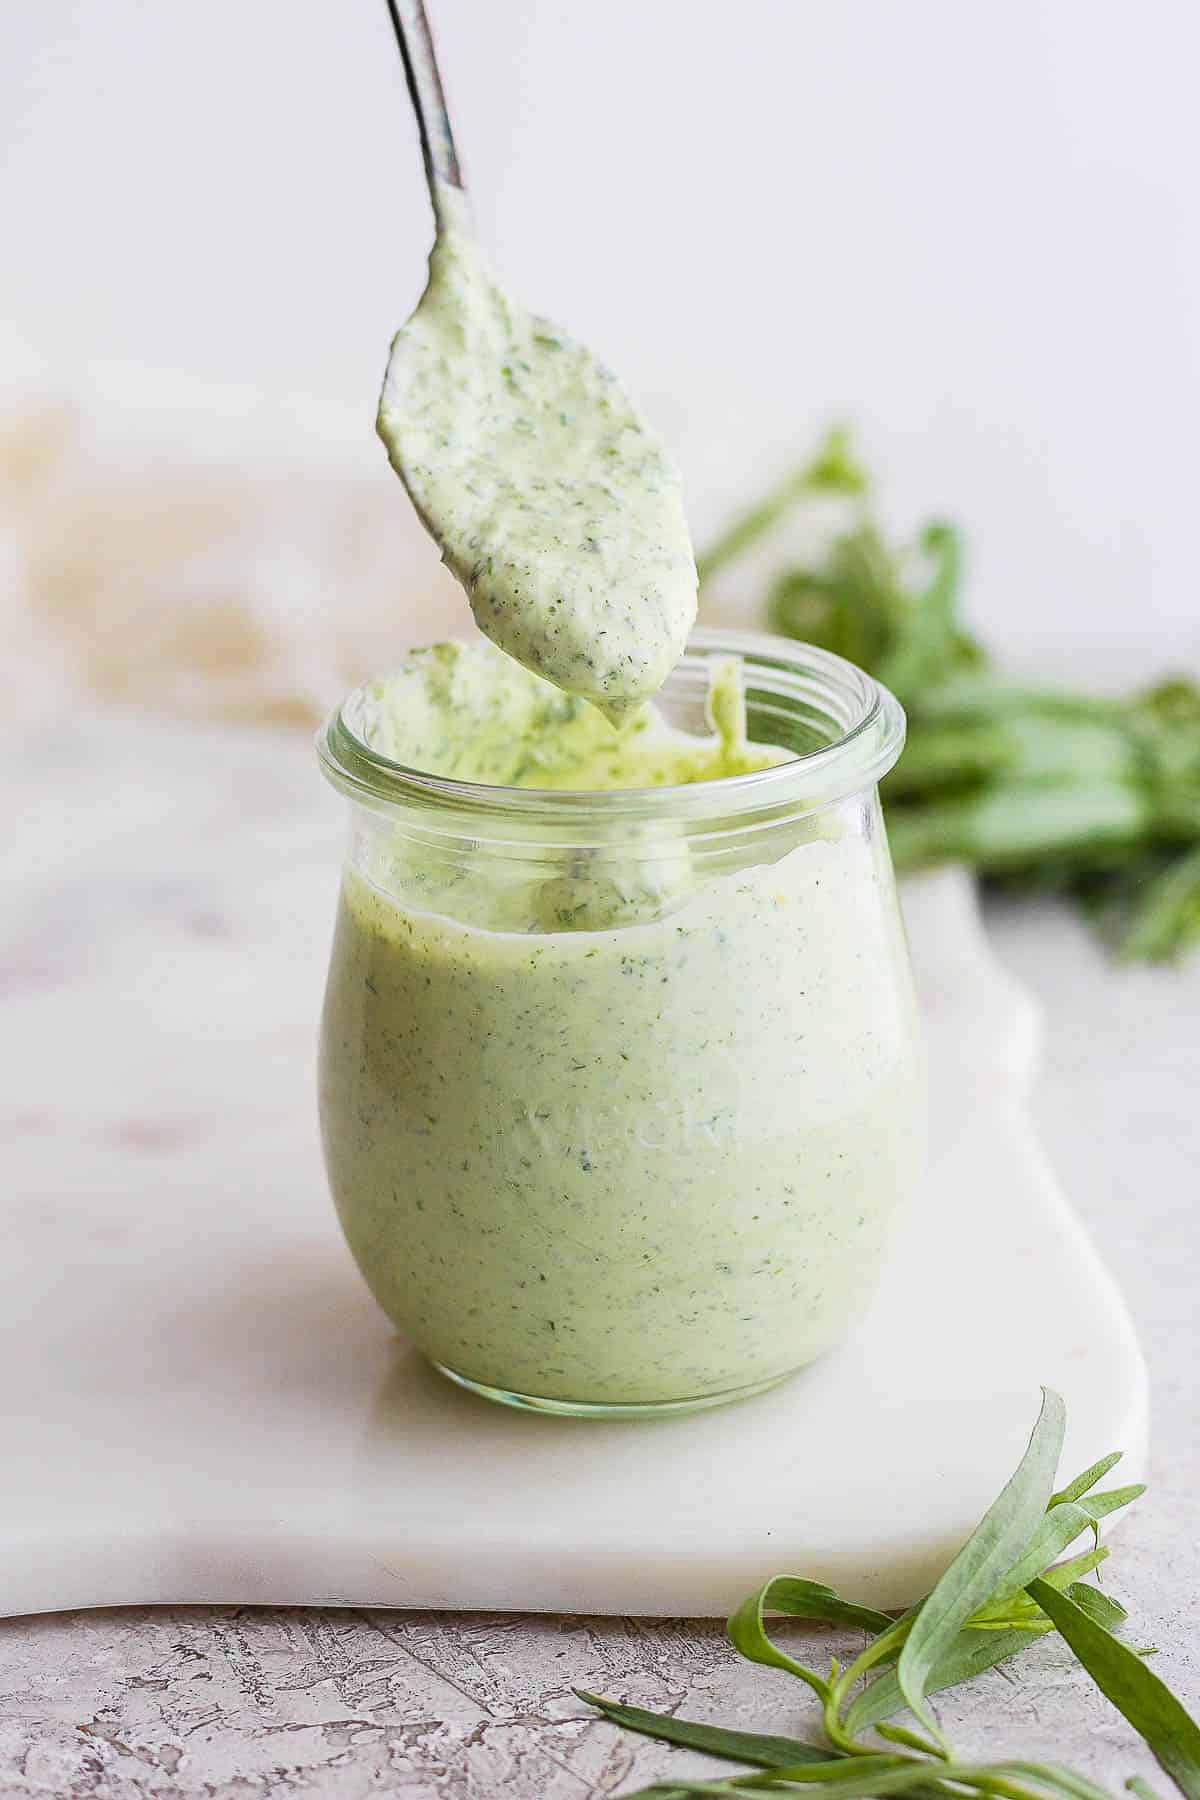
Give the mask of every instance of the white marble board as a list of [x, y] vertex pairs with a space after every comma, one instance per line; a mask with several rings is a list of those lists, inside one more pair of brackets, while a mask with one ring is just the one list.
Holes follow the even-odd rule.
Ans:
[[907, 884], [905, 905], [931, 1045], [933, 1166], [876, 1303], [852, 1343], [786, 1386], [735, 1407], [657, 1423], [595, 1423], [516, 1415], [453, 1390], [399, 1343], [364, 1291], [337, 1232], [321, 1169], [314, 1114], [313, 1049], [343, 825], [304, 745], [269, 734], [95, 722], [8, 745], [5, 802], [13, 880], [3, 899], [0, 1304], [0, 1614], [133, 1602], [301, 1603], [676, 1614], [723, 1613], [770, 1573], [789, 1571], [832, 1581], [868, 1603], [903, 1604], [921, 1592], [990, 1499], [1021, 1452], [1044, 1380], [1067, 1396], [1071, 1467], [1121, 1445], [1131, 1480], [1145, 1461], [1146, 1397], [1143, 1362], [1121, 1297], [1058, 1188], [1032, 1133], [1027, 1101], [1038, 1063], [1038, 1012], [989, 956], [968, 883], [951, 873]]

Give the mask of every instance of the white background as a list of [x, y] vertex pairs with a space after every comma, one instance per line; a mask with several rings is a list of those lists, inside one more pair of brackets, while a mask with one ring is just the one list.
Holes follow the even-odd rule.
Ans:
[[[683, 464], [699, 539], [734, 501], [806, 448], [831, 416], [858, 419], [900, 522], [932, 509], [959, 515], [971, 530], [971, 608], [992, 638], [1023, 664], [1085, 654], [1120, 678], [1200, 656], [1194, 574], [1200, 350], [1196, 14], [1173, 0], [1011, 0], [1003, 6], [946, 0], [432, 0], [434, 21], [480, 224], [514, 290], [603, 350], [663, 424]], [[413, 130], [383, 0], [44, 0], [2, 9], [0, 103], [7, 144], [0, 184], [5, 300], [9, 321], [66, 369], [81, 358], [117, 358], [326, 399], [362, 416], [364, 455], [388, 338], [419, 292], [430, 229]]]

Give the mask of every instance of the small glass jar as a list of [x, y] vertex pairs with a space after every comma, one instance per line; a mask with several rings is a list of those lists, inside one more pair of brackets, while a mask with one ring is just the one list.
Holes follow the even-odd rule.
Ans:
[[328, 1175], [343, 1229], [368, 1285], [384, 1310], [443, 1374], [495, 1401], [574, 1415], [656, 1414], [709, 1406], [762, 1390], [822, 1354], [844, 1334], [873, 1293], [897, 1210], [912, 1190], [923, 1152], [923, 1068], [907, 956], [876, 787], [903, 745], [903, 715], [895, 699], [850, 663], [810, 647], [754, 633], [699, 631], [659, 698], [671, 724], [702, 733], [711, 661], [734, 654], [743, 658], [750, 739], [787, 748], [793, 759], [754, 773], [684, 786], [596, 792], [546, 792], [463, 783], [404, 767], [373, 750], [363, 689], [336, 711], [318, 741], [324, 773], [352, 801], [352, 831], [321, 1032], [320, 1105]]

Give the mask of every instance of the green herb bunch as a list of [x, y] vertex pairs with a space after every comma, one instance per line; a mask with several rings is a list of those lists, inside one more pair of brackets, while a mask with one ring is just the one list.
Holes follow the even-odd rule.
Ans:
[[[1105, 1789], [1059, 1765], [1015, 1759], [985, 1764], [956, 1758], [929, 1709], [929, 1696], [974, 1677], [1056, 1630], [1103, 1693], [1139, 1733], [1185, 1800], [1200, 1800], [1200, 1728], [1137, 1651], [1114, 1635], [1127, 1616], [1120, 1605], [1087, 1579], [1109, 1555], [1099, 1530], [1101, 1521], [1140, 1496], [1142, 1485], [1097, 1490], [1121, 1454], [1107, 1455], [1058, 1491], [1052, 1491], [1065, 1428], [1065, 1409], [1058, 1394], [1044, 1389], [1042, 1409], [1025, 1453], [1014, 1474], [927, 1597], [899, 1618], [840, 1598], [828, 1587], [801, 1578], [777, 1577], [748, 1598], [727, 1623], [731, 1642], [747, 1660], [790, 1673], [806, 1685], [818, 1700], [825, 1744], [726, 1729], [663, 1715], [580, 1691], [578, 1696], [618, 1726], [758, 1769], [723, 1781], [664, 1781], [629, 1799], [682, 1800], [703, 1795], [743, 1797], [820, 1788], [843, 1800], [900, 1795], [926, 1800], [997, 1796], [1005, 1800], [1110, 1800]], [[843, 1670], [834, 1659], [824, 1675], [787, 1655], [766, 1633], [767, 1612], [861, 1628], [868, 1644]], [[1135, 1777], [1126, 1786], [1144, 1800], [1155, 1800], [1150, 1785]], [[1087, 1533], [1092, 1547], [1059, 1561]], [[890, 1723], [905, 1712], [912, 1724]]]
[[811, 566], [789, 566], [771, 580], [764, 605], [770, 629], [835, 650], [869, 670], [895, 692], [909, 712], [909, 744], [883, 789], [893, 854], [901, 870], [955, 860], [1018, 889], [1063, 893], [1082, 904], [1125, 958], [1166, 961], [1200, 940], [1200, 686], [1180, 677], [1124, 699], [1106, 699], [1006, 682], [958, 619], [963, 553], [954, 525], [931, 521], [909, 545], [891, 545], [871, 512], [869, 481], [844, 432], [832, 432], [814, 457], [730, 528], [699, 560], [702, 583], [735, 562], [785, 518], [837, 496], [846, 517]]

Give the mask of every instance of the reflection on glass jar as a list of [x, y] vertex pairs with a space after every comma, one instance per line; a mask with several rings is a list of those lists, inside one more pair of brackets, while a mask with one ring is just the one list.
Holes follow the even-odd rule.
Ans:
[[894, 700], [847, 662], [806, 647], [748, 633], [700, 632], [661, 696], [672, 724], [702, 730], [708, 671], [715, 657], [743, 657], [751, 738], [792, 753], [770, 769], [687, 786], [574, 793], [483, 786], [406, 769], [375, 748], [361, 691], [332, 719], [320, 742], [325, 771], [353, 803], [353, 827], [328, 984], [321, 1047], [321, 1111], [329, 1177], [346, 1238], [377, 1301], [440, 1369], [497, 1399], [573, 1412], [673, 1411], [753, 1393], [817, 1357], [841, 1337], [871, 1297], [895, 1217], [919, 1173], [924, 1115], [921, 1059], [907, 958], [875, 786], [902, 745], [903, 718]]

